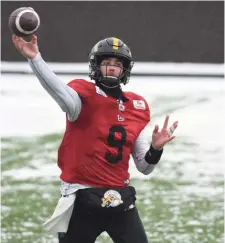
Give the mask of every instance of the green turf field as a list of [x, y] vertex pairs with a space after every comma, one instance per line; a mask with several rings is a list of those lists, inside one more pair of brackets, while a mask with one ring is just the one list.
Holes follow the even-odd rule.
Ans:
[[[132, 184], [136, 187], [137, 193], [137, 203], [150, 243], [219, 243], [223, 242], [224, 223], [223, 206], [223, 180], [221, 176], [209, 178], [206, 181], [204, 175], [200, 176], [197, 180], [184, 180], [182, 170], [183, 162], [176, 158], [173, 164], [164, 156], [161, 162], [151, 176], [145, 180], [136, 178], [132, 180]], [[43, 222], [51, 215], [59, 197], [59, 189], [60, 183], [57, 176], [51, 174], [51, 170], [57, 167], [55, 163], [57, 148], [61, 140], [61, 134], [52, 134], [52, 135], [33, 138], [2, 138], [2, 226], [1, 243], [53, 243], [57, 242], [56, 238], [45, 231], [42, 226]], [[107, 243], [112, 242], [105, 233], [98, 238], [98, 243]], [[179, 144], [183, 144], [185, 139], [179, 138]], [[173, 171], [173, 176], [169, 175], [169, 171]], [[195, 146], [187, 143], [186, 146]]]

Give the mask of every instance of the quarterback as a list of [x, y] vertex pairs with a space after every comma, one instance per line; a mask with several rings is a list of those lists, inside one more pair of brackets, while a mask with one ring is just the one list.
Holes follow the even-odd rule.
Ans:
[[101, 40], [91, 49], [89, 56], [89, 76], [92, 81], [81, 79], [72, 80], [67, 84], [59, 79], [50, 69], [42, 57], [38, 49], [37, 38], [34, 34], [30, 43], [17, 36], [13, 35], [12, 39], [15, 46], [28, 61], [31, 68], [43, 87], [52, 97], [66, 114], [66, 129], [58, 150], [58, 165], [61, 170], [61, 197], [51, 218], [45, 222], [45, 228], [51, 232], [58, 233], [59, 243], [94, 243], [96, 239], [102, 232], [106, 231], [115, 243], [148, 243], [147, 237], [135, 204], [136, 196], [135, 188], [130, 185], [130, 176], [128, 172], [130, 155], [132, 156], [138, 171], [146, 175], [152, 172], [162, 155], [164, 145], [176, 137], [172, 135], [178, 124], [177, 120], [169, 127], [169, 116], [166, 116], [162, 130], [156, 124], [151, 137], [151, 145], [147, 141], [145, 128], [150, 121], [150, 107], [143, 97], [133, 92], [124, 92], [121, 87], [128, 83], [133, 65], [133, 60], [130, 49], [122, 40], [112, 37]]

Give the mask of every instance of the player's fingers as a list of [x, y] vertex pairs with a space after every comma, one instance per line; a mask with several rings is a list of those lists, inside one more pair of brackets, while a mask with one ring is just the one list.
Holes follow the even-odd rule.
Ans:
[[37, 36], [33, 35], [32, 36], [32, 44], [36, 44], [35, 45], [37, 44]]
[[22, 50], [27, 43], [22, 37], [18, 37], [16, 40], [16, 47], [21, 50]]
[[14, 35], [12, 35], [12, 40], [14, 44], [17, 44], [18, 40], [18, 36]]
[[153, 131], [153, 133], [158, 133], [159, 127], [158, 125], [155, 125], [155, 127]]
[[13, 38], [13, 42], [16, 48], [18, 49], [19, 48], [19, 44], [18, 39], [14, 38]]
[[168, 126], [169, 116], [167, 115], [164, 122], [163, 129], [167, 129]]
[[15, 41], [16, 40], [20, 38], [20, 37], [14, 34], [13, 33], [12, 37]]
[[17, 45], [18, 45], [18, 44], [20, 41], [20, 37], [19, 37], [15, 35], [13, 35], [12, 38], [14, 44]]
[[24, 44], [22, 41], [18, 40], [16, 42], [16, 46], [18, 49], [22, 49]]
[[174, 122], [174, 124], [168, 128], [170, 129], [166, 130], [168, 131], [169, 136], [173, 136], [172, 135], [177, 127], [178, 126], [178, 122]]
[[16, 41], [16, 42], [21, 40], [21, 37], [14, 35], [13, 36], [13, 40]]
[[177, 127], [178, 125], [178, 121], [176, 121], [173, 123], [174, 127], [178, 128]]
[[174, 139], [176, 136], [172, 136], [168, 138], [167, 142], [168, 142]]

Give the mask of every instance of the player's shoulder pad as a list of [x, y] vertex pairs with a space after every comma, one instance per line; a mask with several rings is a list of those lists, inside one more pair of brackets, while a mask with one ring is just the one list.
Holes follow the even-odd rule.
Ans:
[[134, 108], [138, 109], [143, 110], [149, 111], [149, 106], [145, 98], [140, 95], [137, 94], [132, 92], [124, 92], [125, 96], [130, 100], [133, 102]]
[[85, 98], [89, 96], [95, 92], [95, 84], [92, 82], [82, 79], [75, 79], [71, 81], [67, 84], [69, 86], [77, 92], [81, 97]]

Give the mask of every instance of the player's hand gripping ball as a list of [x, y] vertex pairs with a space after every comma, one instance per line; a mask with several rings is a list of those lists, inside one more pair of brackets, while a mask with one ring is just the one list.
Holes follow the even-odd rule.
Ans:
[[12, 12], [9, 18], [9, 26], [11, 33], [24, 38], [26, 40], [32, 39], [31, 38], [32, 34], [33, 34], [36, 32], [40, 25], [40, 20], [39, 15], [35, 12], [33, 8], [29, 7], [21, 7]]

